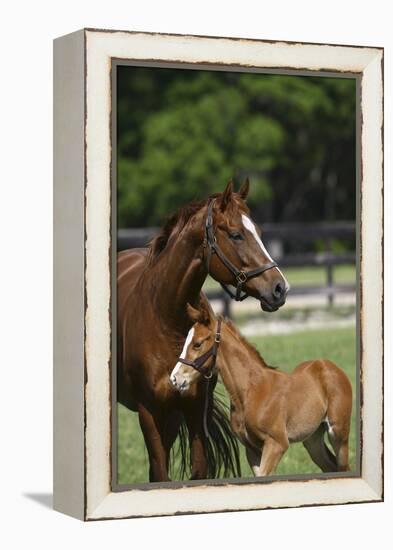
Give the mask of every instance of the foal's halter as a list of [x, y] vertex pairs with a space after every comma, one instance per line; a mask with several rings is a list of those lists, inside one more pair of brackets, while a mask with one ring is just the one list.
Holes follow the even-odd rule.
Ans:
[[[213, 373], [216, 363], [218, 350], [221, 340], [221, 318], [219, 318], [217, 322], [217, 326], [214, 343], [209, 350], [192, 361], [179, 357], [178, 361], [193, 368], [203, 375], [206, 380], [206, 387], [205, 402], [203, 418], [203, 426], [205, 435], [208, 440], [209, 436], [208, 423], [207, 421], [209, 398], [209, 383]], [[210, 366], [205, 366], [206, 361], [211, 357], [213, 358]]]
[[[197, 370], [201, 374], [207, 379], [211, 379], [216, 362], [218, 350], [221, 340], [221, 319], [218, 319], [216, 333], [214, 342], [210, 349], [200, 356], [193, 361], [185, 359], [186, 358], [179, 357], [178, 361]], [[209, 366], [205, 366], [205, 364], [210, 357], [214, 358]]]
[[244, 283], [245, 283], [250, 279], [260, 274], [277, 266], [276, 262], [272, 261], [252, 270], [246, 271], [237, 268], [225, 255], [219, 246], [214, 233], [213, 216], [213, 208], [216, 199], [214, 199], [209, 202], [205, 226], [205, 231], [204, 248], [207, 249], [206, 259], [206, 263], [208, 274], [210, 267], [211, 255], [215, 253], [228, 270], [233, 274], [237, 282], [236, 293], [233, 293], [227, 284], [221, 283], [222, 288], [226, 291], [229, 296], [237, 301], [242, 301], [249, 296], [242, 288]]

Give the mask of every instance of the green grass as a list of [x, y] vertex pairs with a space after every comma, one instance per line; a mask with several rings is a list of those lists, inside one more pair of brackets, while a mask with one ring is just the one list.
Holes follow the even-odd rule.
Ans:
[[[317, 286], [326, 284], [327, 277], [326, 268], [317, 266], [315, 267], [296, 267], [283, 269], [285, 275], [292, 287], [307, 286]], [[339, 265], [333, 268], [333, 280], [335, 284], [355, 284], [356, 280], [356, 268], [352, 265]], [[210, 290], [218, 288], [220, 285], [209, 276], [204, 286], [204, 290]]]
[[[347, 374], [351, 381], [355, 399], [356, 383], [356, 368], [355, 329], [339, 329], [335, 330], [311, 331], [285, 335], [254, 337], [249, 339], [256, 345], [268, 364], [279, 366], [282, 370], [290, 371], [299, 363], [305, 360], [322, 357], [331, 359], [339, 365]], [[148, 460], [142, 435], [140, 430], [136, 413], [130, 412], [119, 404], [118, 411], [118, 484], [138, 483], [148, 481]], [[312, 462], [301, 443], [291, 445], [278, 466], [277, 474], [281, 475], [294, 474], [307, 474], [321, 472]], [[356, 433], [355, 405], [352, 416], [350, 442], [350, 460], [351, 468], [355, 469]], [[246, 460], [243, 446], [241, 446], [241, 455], [242, 475], [246, 477], [253, 476]]]
[[316, 317], [319, 319], [334, 320], [344, 320], [353, 319], [356, 313], [356, 307], [354, 304], [342, 305], [331, 305], [327, 304], [316, 308], [312, 306], [294, 307], [283, 307], [273, 313], [264, 312], [259, 309], [252, 311], [242, 311], [241, 309], [233, 312], [233, 320], [241, 331], [243, 326], [251, 321], [264, 321], [268, 322], [293, 321], [300, 323], [309, 321]]

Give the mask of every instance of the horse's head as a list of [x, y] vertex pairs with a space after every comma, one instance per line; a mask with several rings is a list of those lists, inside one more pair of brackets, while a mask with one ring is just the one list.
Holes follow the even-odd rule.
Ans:
[[[249, 183], [248, 178], [243, 184], [238, 192], [234, 192], [232, 181], [228, 184], [224, 192], [215, 199], [212, 210], [212, 225], [211, 236], [222, 254], [218, 253], [211, 254], [209, 265], [209, 271], [213, 278], [223, 284], [241, 288], [242, 291], [260, 301], [262, 309], [269, 312], [275, 311], [284, 304], [289, 287], [287, 280], [273, 261], [266, 249], [261, 239], [261, 233], [251, 218], [248, 207], [245, 202], [249, 191]], [[237, 276], [226, 263], [225, 259], [240, 272]]]
[[[198, 310], [187, 304], [187, 312], [190, 320], [193, 324], [189, 331], [178, 362], [172, 371], [170, 376], [170, 380], [173, 386], [181, 392], [187, 391], [194, 382], [204, 373], [210, 377], [215, 366], [215, 358], [214, 353], [208, 353], [217, 345], [215, 332], [217, 323], [206, 308], [201, 303], [201, 308]], [[207, 358], [196, 368], [199, 359]], [[185, 360], [188, 364], [181, 362], [181, 360]]]

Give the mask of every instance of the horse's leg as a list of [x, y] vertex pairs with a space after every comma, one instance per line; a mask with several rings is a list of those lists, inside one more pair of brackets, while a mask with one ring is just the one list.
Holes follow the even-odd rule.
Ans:
[[188, 406], [185, 412], [185, 416], [189, 435], [190, 452], [191, 458], [191, 479], [206, 479], [208, 475], [208, 468], [206, 444], [206, 437], [203, 428], [204, 400], [197, 400], [193, 407]]
[[283, 441], [279, 441], [269, 436], [264, 439], [262, 454], [262, 458], [260, 463], [259, 472], [259, 476], [265, 476], [274, 473], [277, 466], [282, 457], [288, 448], [289, 444], [283, 437]]
[[149, 481], [168, 481], [167, 454], [163, 441], [163, 419], [156, 415], [155, 415], [142, 404], [138, 405], [139, 420], [148, 452], [150, 466], [149, 473]]
[[191, 461], [191, 479], [206, 479], [208, 476], [208, 469], [207, 454], [204, 441], [205, 441], [205, 435], [204, 437], [202, 426], [199, 425], [199, 422], [189, 422], [187, 423], [189, 434]]
[[247, 446], [246, 449], [246, 456], [249, 464], [255, 476], [260, 476], [261, 451], [257, 451], [253, 448]]
[[167, 458], [166, 467], [167, 465], [167, 470], [169, 473], [170, 461], [170, 455], [171, 449], [179, 433], [179, 429], [182, 421], [182, 414], [177, 411], [172, 411], [167, 417], [164, 434], [164, 445], [166, 452]]
[[327, 446], [324, 439], [325, 427], [323, 423], [318, 428], [308, 439], [303, 442], [303, 444], [314, 463], [324, 472], [332, 472], [337, 471], [337, 465], [336, 458]]

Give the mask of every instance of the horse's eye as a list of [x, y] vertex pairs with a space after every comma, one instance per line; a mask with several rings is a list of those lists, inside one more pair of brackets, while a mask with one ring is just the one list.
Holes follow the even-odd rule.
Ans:
[[237, 232], [232, 232], [234, 233], [230, 233], [230, 237], [232, 240], [239, 241], [243, 240], [243, 237], [241, 233]]
[[194, 349], [200, 349], [202, 345], [202, 342], [196, 342], [194, 345]]

